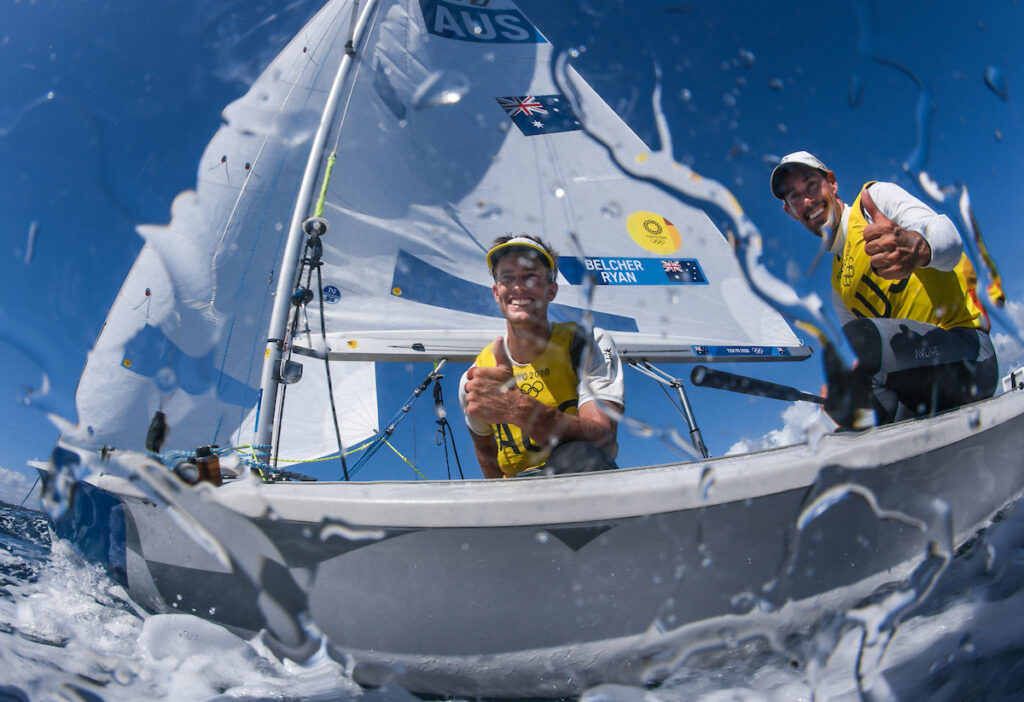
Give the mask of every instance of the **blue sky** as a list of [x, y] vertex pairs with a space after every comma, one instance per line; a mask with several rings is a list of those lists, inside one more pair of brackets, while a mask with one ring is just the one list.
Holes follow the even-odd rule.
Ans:
[[[658, 147], [651, 98], [658, 68], [675, 158], [730, 187], [766, 239], [768, 264], [802, 292], [828, 293], [823, 275], [806, 276], [815, 241], [783, 212], [766, 187], [773, 159], [791, 150], [810, 149], [837, 171], [841, 193], [851, 197], [866, 180], [892, 180], [921, 195], [902, 165], [913, 160], [942, 185], [967, 183], [983, 233], [1003, 273], [1011, 318], [1024, 296], [1020, 273], [1024, 244], [1015, 231], [1023, 217], [1024, 130], [1019, 106], [1024, 87], [1018, 56], [1024, 9], [1009, 3], [932, 3], [924, 13], [918, 3], [849, 2], [783, 5], [742, 0], [694, 4], [663, 1], [583, 0], [579, 3], [521, 0], [520, 7], [557, 46], [573, 49], [577, 68], [650, 146]], [[75, 383], [105, 314], [142, 242], [134, 230], [137, 224], [167, 222], [174, 195], [193, 186], [199, 155], [219, 124], [221, 109], [238, 95], [321, 4], [315, 0], [282, 1], [174, 0], [102, 6], [90, 1], [21, 0], [0, 7], [0, 212], [0, 251], [5, 261], [0, 289], [0, 438], [0, 466], [30, 477], [24, 461], [47, 456], [57, 435], [45, 413], [73, 417]], [[690, 395], [712, 453], [721, 455], [739, 438], [757, 439], [783, 426], [786, 404], [697, 388]], [[433, 477], [441, 476], [432, 409], [426, 397], [394, 442]], [[628, 370], [630, 414], [657, 426], [681, 423], [660, 389]], [[802, 363], [732, 368], [816, 392], [822, 381], [818, 359]], [[382, 372], [387, 407], [400, 403], [426, 369], [397, 366]], [[478, 474], [455, 402], [455, 371], [445, 381], [448, 404], [467, 476]], [[655, 441], [631, 441], [626, 465], [671, 458]], [[413, 476], [397, 459], [389, 458], [369, 477]]]

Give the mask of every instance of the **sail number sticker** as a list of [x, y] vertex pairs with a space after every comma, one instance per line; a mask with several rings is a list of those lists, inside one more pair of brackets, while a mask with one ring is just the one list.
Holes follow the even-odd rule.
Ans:
[[545, 39], [510, 0], [419, 0], [427, 30], [432, 34], [445, 38], [471, 42], [494, 43], [545, 43]]
[[619, 257], [592, 257], [580, 258], [560, 257], [558, 265], [560, 271], [571, 285], [580, 285], [588, 275], [598, 285], [637, 285], [641, 286], [660, 285], [707, 285], [708, 281], [697, 259], [674, 259]]

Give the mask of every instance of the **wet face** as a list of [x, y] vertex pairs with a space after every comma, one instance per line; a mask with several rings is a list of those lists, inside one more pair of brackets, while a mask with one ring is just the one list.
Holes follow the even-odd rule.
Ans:
[[492, 290], [503, 316], [512, 324], [535, 324], [547, 322], [547, 308], [557, 291], [557, 284], [550, 281], [548, 268], [542, 264], [537, 256], [525, 251], [514, 250], [500, 259], [494, 270], [495, 282]]
[[784, 197], [784, 210], [817, 236], [825, 236], [827, 230], [834, 230], [842, 213], [843, 204], [837, 196], [838, 185], [833, 172], [823, 172], [809, 167], [799, 166], [790, 169], [784, 176], [781, 190]]

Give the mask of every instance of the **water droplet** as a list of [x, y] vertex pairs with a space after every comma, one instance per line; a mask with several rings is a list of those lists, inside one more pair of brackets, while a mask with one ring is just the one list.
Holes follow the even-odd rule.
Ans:
[[544, 544], [548, 542], [550, 537], [549, 533], [545, 531], [539, 531], [535, 534], [534, 539], [539, 543]]
[[726, 106], [731, 107], [735, 107], [737, 104], [737, 99], [735, 95], [731, 93], [725, 93], [723, 96], [723, 101]]
[[496, 220], [504, 213], [500, 205], [492, 205], [482, 204], [478, 216], [482, 219]]
[[769, 81], [769, 86], [772, 90], [779, 91], [783, 89], [784, 85], [783, 81], [778, 78], [774, 78]]
[[154, 378], [158, 387], [161, 391], [168, 392], [174, 390], [177, 386], [177, 376], [174, 370], [169, 367], [164, 367], [157, 372]]
[[346, 524], [338, 523], [327, 524], [320, 530], [319, 537], [322, 542], [335, 537], [347, 541], [373, 541], [385, 538], [385, 532], [379, 529], [351, 527]]
[[732, 597], [730, 603], [733, 609], [743, 612], [748, 612], [754, 607], [756, 600], [753, 594], [749, 592], [742, 592]]
[[740, 61], [743, 66], [749, 68], [753, 66], [755, 62], [755, 56], [752, 52], [747, 49], [741, 49], [739, 52]]
[[610, 201], [601, 207], [600, 211], [603, 216], [610, 218], [621, 217], [623, 212], [622, 206], [617, 201]]
[[862, 85], [860, 77], [856, 75], [851, 76], [848, 92], [848, 103], [851, 108], [857, 108], [861, 102], [862, 94]]
[[692, 92], [687, 88], [683, 88], [680, 93], [680, 98], [685, 102], [689, 102], [692, 98]]
[[457, 103], [470, 89], [470, 82], [466, 76], [456, 71], [436, 71], [426, 78], [417, 88], [412, 97], [412, 104], [415, 109], [424, 109], [441, 105], [448, 105]]
[[708, 499], [710, 491], [715, 482], [714, 477], [713, 469], [709, 467], [705, 467], [702, 471], [699, 488], [702, 502]]
[[563, 198], [566, 194], [564, 189], [561, 187], [556, 187], [553, 192], [556, 198]]
[[742, 154], [749, 153], [749, 147], [746, 143], [742, 142], [737, 144], [736, 144], [731, 148], [726, 157], [727, 159], [731, 160]]
[[787, 126], [783, 123], [778, 123], [777, 125], [777, 129], [780, 133], [784, 134], [788, 132], [788, 130]]
[[134, 664], [120, 663], [115, 666], [112, 672], [112, 679], [117, 683], [123, 686], [129, 685], [135, 678], [137, 674]]
[[54, 91], [49, 91], [46, 96], [47, 101], [48, 100], [53, 100], [55, 96], [55, 95]]
[[975, 652], [975, 647], [969, 633], [965, 633], [959, 642], [959, 648], [966, 653], [971, 654]]
[[996, 129], [994, 132], [994, 136], [996, 140], [1001, 142], [1003, 139], [1003, 135], [1001, 131], [1001, 130]]
[[988, 66], [985, 70], [984, 79], [987, 86], [1003, 100], [1008, 100], [1008, 95], [1003, 75], [1000, 69], [994, 66]]
[[738, 641], [736, 631], [728, 627], [720, 629], [719, 634], [727, 647], [727, 648], [735, 650], [738, 646]]
[[968, 426], [972, 429], [978, 429], [981, 425], [981, 416], [980, 412], [976, 409], [971, 408], [967, 415]]

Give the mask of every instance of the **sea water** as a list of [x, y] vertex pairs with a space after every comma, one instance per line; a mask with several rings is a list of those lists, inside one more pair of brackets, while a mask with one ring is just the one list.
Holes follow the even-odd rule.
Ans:
[[[723, 634], [724, 646], [681, 660], [666, 681], [650, 690], [606, 683], [582, 692], [583, 702], [627, 702], [847, 700], [1024, 700], [1024, 501], [1009, 504], [989, 527], [961, 547], [924, 599], [889, 621], [896, 607], [884, 592], [848, 613], [823, 615], [813, 628], [775, 648], [757, 637], [731, 641]], [[321, 651], [302, 661], [278, 660], [257, 636], [248, 640], [190, 614], [150, 614], [134, 603], [100, 566], [85, 561], [66, 543], [52, 536], [44, 514], [0, 503], [0, 700], [264, 700], [413, 700], [415, 696], [403, 689], [366, 690], [354, 683], [346, 667]]]

